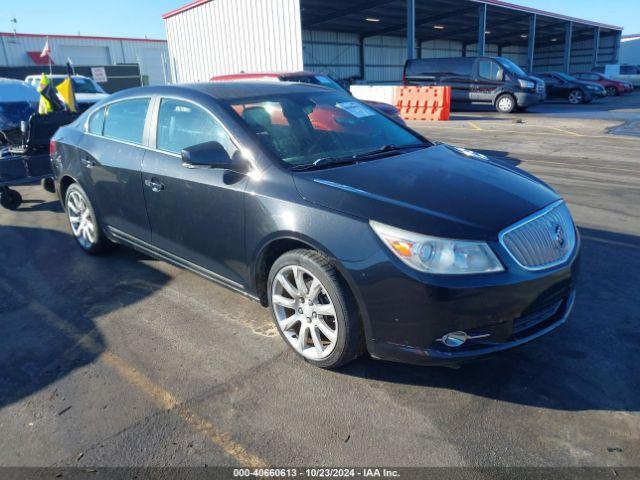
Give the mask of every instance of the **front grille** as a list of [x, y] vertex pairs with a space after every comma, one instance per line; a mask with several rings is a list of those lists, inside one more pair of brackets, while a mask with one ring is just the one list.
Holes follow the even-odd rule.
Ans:
[[536, 88], [537, 93], [545, 93], [546, 91], [546, 87], [544, 82], [538, 82]]
[[519, 265], [528, 270], [538, 270], [552, 267], [560, 264], [567, 260], [572, 254], [576, 244], [576, 231], [569, 211], [564, 201], [559, 201], [504, 230], [500, 235], [500, 241], [503, 246]]

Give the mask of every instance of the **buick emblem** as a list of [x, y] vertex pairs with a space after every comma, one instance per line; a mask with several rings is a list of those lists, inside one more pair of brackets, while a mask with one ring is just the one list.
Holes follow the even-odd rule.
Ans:
[[554, 240], [557, 248], [560, 249], [564, 247], [565, 243], [565, 234], [563, 229], [561, 225], [557, 223], [553, 229]]

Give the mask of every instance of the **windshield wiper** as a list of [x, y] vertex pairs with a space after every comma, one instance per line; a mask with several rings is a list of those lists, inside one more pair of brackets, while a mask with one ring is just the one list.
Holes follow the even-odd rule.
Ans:
[[290, 168], [295, 171], [307, 170], [324, 166], [350, 164], [365, 160], [374, 158], [380, 155], [392, 152], [417, 148], [421, 149], [430, 147], [433, 144], [425, 143], [419, 143], [415, 144], [398, 145], [390, 144], [384, 145], [376, 150], [340, 157], [323, 157], [316, 160], [312, 163], [299, 165]]

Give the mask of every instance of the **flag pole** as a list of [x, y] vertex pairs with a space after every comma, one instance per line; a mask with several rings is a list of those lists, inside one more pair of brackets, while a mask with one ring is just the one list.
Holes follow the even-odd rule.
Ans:
[[50, 75], [52, 75], [52, 67], [51, 54], [51, 50], [48, 43], [48, 35], [46, 40], [47, 46], [49, 50], [48, 55], [47, 53], [48, 58], [49, 70]]

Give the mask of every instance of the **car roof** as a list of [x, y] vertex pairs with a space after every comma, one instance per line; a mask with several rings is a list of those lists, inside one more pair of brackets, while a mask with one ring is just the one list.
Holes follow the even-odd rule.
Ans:
[[324, 74], [310, 71], [306, 71], [281, 72], [256, 72], [232, 74], [215, 76], [210, 79], [213, 81], [238, 80], [247, 79], [272, 78], [284, 78], [306, 76], [313, 76], [320, 75], [327, 76]]
[[195, 93], [204, 94], [218, 100], [231, 100], [241, 98], [277, 95], [295, 92], [310, 93], [322, 91], [336, 93], [333, 89], [317, 85], [293, 82], [253, 81], [230, 81], [226, 82], [212, 82], [172, 85], [137, 87], [125, 90], [112, 95], [113, 99], [144, 95], [165, 95], [178, 94], [188, 96]]

